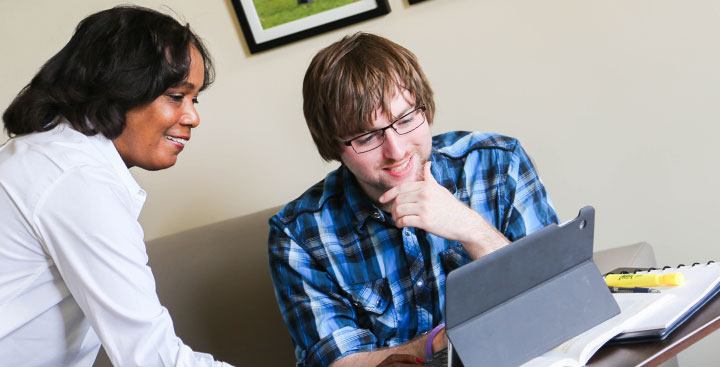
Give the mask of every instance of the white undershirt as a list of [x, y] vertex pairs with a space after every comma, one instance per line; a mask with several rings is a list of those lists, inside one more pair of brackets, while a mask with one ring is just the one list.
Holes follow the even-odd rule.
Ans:
[[91, 366], [102, 343], [115, 366], [222, 366], [209, 355], [194, 352], [176, 336], [170, 316], [157, 298], [154, 278], [149, 267], [142, 228], [137, 220], [145, 200], [145, 193], [132, 177], [111, 141], [100, 135], [87, 137], [64, 123], [50, 131], [13, 138], [0, 148], [0, 362], [4, 366]]

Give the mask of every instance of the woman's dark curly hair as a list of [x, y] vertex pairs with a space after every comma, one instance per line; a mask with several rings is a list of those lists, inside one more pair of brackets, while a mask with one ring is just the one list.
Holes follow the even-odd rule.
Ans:
[[150, 9], [134, 6], [120, 6], [92, 14], [80, 22], [69, 42], [55, 55], [46, 62], [28, 85], [18, 94], [2, 116], [6, 132], [9, 137], [53, 129], [61, 120], [56, 117], [62, 116], [70, 122], [75, 129], [87, 135], [102, 134], [109, 139], [117, 138], [124, 130], [126, 111], [150, 103], [169, 88], [177, 85], [186, 79], [190, 68], [190, 45], [194, 46], [204, 60], [204, 80], [201, 91], [213, 82], [214, 70], [211, 58], [199, 37], [191, 31], [189, 25], [183, 25], [170, 16]]

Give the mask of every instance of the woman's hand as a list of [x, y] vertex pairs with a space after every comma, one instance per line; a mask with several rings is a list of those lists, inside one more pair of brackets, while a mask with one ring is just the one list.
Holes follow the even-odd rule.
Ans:
[[415, 366], [421, 365], [425, 361], [421, 358], [413, 355], [405, 354], [393, 354], [388, 357], [379, 364], [378, 363], [377, 367], [392, 367]]

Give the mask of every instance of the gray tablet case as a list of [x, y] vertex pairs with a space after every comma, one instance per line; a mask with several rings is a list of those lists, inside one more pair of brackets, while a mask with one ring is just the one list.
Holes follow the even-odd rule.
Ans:
[[562, 225], [553, 224], [525, 237], [453, 271], [448, 275], [446, 287], [446, 331], [449, 339], [465, 367], [487, 367], [518, 366], [618, 314], [620, 310], [592, 259], [593, 249], [594, 209], [588, 206], [580, 210], [578, 217]]

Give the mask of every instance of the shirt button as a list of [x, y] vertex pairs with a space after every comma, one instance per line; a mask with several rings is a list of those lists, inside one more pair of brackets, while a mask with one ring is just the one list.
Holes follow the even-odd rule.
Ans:
[[403, 231], [405, 236], [410, 236], [410, 230], [409, 228], [405, 228]]
[[371, 215], [376, 219], [380, 219], [381, 217], [381, 213], [377, 211], [376, 211]]
[[382, 300], [378, 299], [376, 303], [376, 307], [380, 307], [382, 303]]
[[424, 283], [422, 280], [418, 280], [416, 283], [416, 284], [418, 287], [422, 287]]

